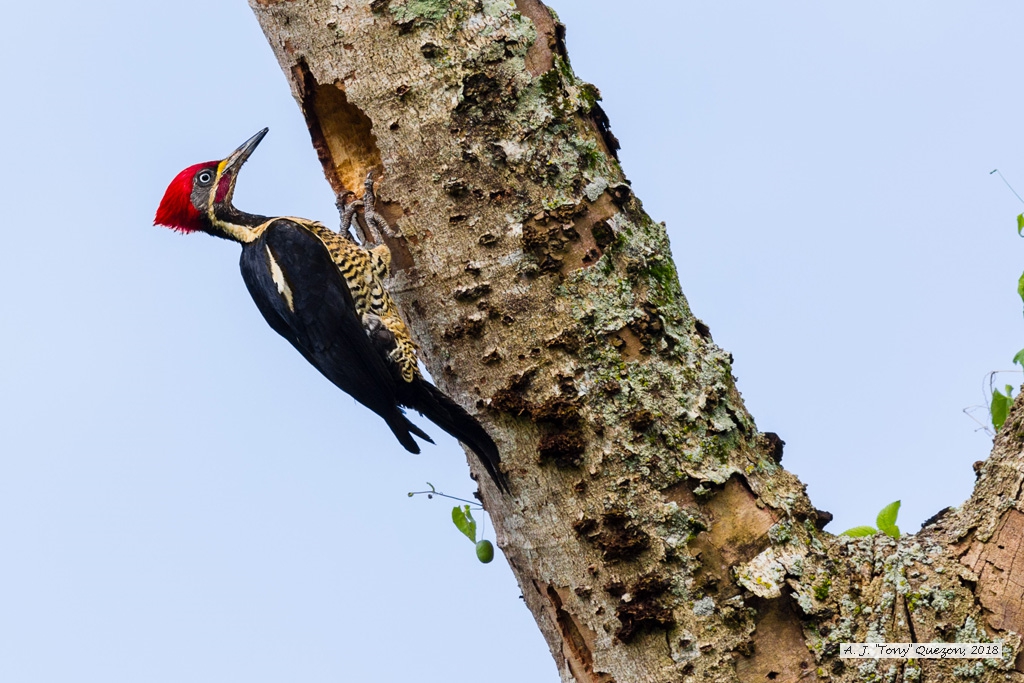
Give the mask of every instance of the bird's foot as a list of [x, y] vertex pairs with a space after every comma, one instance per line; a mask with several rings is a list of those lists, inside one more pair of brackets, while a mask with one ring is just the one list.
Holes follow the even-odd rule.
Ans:
[[363, 328], [373, 344], [385, 353], [389, 353], [395, 346], [395, 336], [387, 327], [382, 319], [374, 313], [364, 313], [362, 318]]
[[[376, 349], [388, 361], [396, 367], [405, 382], [413, 382], [419, 375], [416, 353], [416, 346], [405, 333], [400, 338], [385, 320], [373, 313], [365, 313], [362, 318], [363, 327], [371, 342]], [[398, 321], [401, 330], [405, 330], [404, 322]], [[395, 322], [395, 318], [390, 318], [392, 326]]]
[[[361, 245], [366, 244], [367, 240], [366, 232], [360, 222], [356, 217], [357, 209], [363, 207], [363, 201], [355, 198], [354, 192], [346, 192], [337, 199], [336, 205], [341, 213], [341, 218], [340, 233], [346, 237], [351, 241]], [[358, 237], [354, 237], [351, 230], [353, 223]]]
[[382, 234], [390, 238], [397, 238], [401, 235], [394, 231], [382, 216], [375, 211], [375, 201], [376, 199], [373, 188], [374, 183], [372, 171], [367, 173], [365, 184], [365, 190], [362, 201], [364, 209], [364, 219], [374, 240], [374, 244], [382, 244]]

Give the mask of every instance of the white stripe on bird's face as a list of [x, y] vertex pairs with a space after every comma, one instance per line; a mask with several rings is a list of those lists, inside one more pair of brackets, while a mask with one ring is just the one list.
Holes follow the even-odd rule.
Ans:
[[270, 247], [266, 245], [266, 250], [270, 266], [272, 278], [278, 289], [278, 293], [282, 295], [290, 311], [294, 313], [295, 309], [292, 291], [285, 278], [283, 271], [271, 252]]

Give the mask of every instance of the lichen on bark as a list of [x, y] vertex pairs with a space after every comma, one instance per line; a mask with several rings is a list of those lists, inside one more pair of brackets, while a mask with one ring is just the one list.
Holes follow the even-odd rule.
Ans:
[[[383, 171], [380, 210], [403, 235], [388, 242], [395, 256], [392, 289], [438, 383], [484, 423], [499, 445], [514, 493], [506, 498], [480, 477], [481, 495], [495, 523], [498, 539], [566, 681], [953, 680], [1020, 680], [1021, 564], [1007, 547], [1021, 527], [1020, 408], [1011, 414], [973, 500], [915, 536], [845, 539], [819, 531], [828, 517], [813, 508], [800, 482], [782, 467], [779, 437], [759, 433], [734, 384], [729, 354], [717, 347], [681, 291], [665, 228], [645, 213], [616, 158], [617, 147], [596, 88], [575, 77], [564, 44], [564, 27], [539, 0], [288, 0], [251, 2], [302, 108], [328, 179], [338, 195], [356, 188], [368, 167]], [[996, 637], [1006, 644], [1002, 660], [849, 664], [837, 656], [843, 641], [984, 640]]]

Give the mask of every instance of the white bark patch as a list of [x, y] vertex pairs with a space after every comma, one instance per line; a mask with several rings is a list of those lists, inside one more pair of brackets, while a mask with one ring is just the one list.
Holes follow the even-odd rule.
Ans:
[[698, 616], [709, 616], [714, 613], [715, 605], [713, 598], [707, 596], [695, 602], [693, 608], [693, 613]]
[[584, 194], [591, 203], [596, 202], [601, 195], [608, 188], [609, 184], [607, 180], [602, 177], [598, 177], [584, 188]]
[[782, 550], [770, 547], [758, 555], [748, 563], [735, 569], [736, 578], [739, 584], [759, 597], [766, 598], [775, 598], [781, 596], [781, 586], [787, 573], [792, 574], [794, 569], [802, 565], [804, 554], [797, 550]]

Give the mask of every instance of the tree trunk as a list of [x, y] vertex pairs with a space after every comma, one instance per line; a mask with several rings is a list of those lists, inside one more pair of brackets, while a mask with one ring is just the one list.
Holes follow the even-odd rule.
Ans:
[[[1024, 632], [1024, 561], [1021, 557], [1024, 410], [1015, 405], [967, 505], [939, 516], [915, 536], [844, 539], [819, 531], [827, 514], [815, 510], [797, 479], [780, 467], [781, 441], [757, 430], [733, 384], [730, 356], [713, 344], [708, 328], [693, 316], [679, 287], [664, 228], [647, 217], [622, 172], [596, 88], [575, 78], [566, 56], [561, 23], [539, 0], [250, 0], [307, 120], [313, 142], [336, 194], [358, 189], [367, 169], [383, 170], [381, 211], [402, 234], [389, 242], [395, 259], [391, 286], [437, 384], [478, 417], [499, 445], [514, 493], [503, 497], [470, 458], [501, 545], [565, 681], [592, 682], [942, 680], [1024, 681], [1019, 632]], [[839, 642], [986, 641], [1003, 640], [1002, 659], [841, 661]]]

